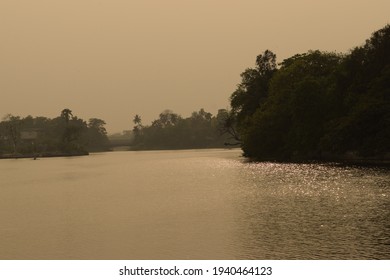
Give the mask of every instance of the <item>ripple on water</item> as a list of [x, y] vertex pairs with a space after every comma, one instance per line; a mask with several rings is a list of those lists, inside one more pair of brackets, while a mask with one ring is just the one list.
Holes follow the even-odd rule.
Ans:
[[240, 193], [241, 199], [238, 207], [241, 212], [242, 227], [239, 231], [249, 255], [254, 251], [259, 255], [266, 258], [270, 256], [277, 258], [324, 258], [329, 259], [390, 258], [389, 240], [390, 212], [389, 196], [390, 190], [390, 181], [387, 171], [382, 169], [353, 167], [342, 167], [323, 164], [290, 164], [268, 163], [250, 163], [242, 165], [240, 172], [242, 180]]
[[43, 159], [35, 161], [3, 161], [0, 164], [0, 211], [2, 226], [0, 233], [0, 258], [24, 259], [29, 258], [54, 259], [63, 258], [86, 259], [363, 259], [390, 259], [390, 177], [387, 169], [315, 164], [248, 163], [239, 156], [240, 150], [190, 150], [184, 151], [129, 152], [104, 153], [88, 157], [68, 159]]

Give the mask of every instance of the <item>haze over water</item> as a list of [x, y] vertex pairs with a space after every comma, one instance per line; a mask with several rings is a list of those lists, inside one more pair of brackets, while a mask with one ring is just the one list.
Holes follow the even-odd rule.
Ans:
[[2, 0], [0, 6], [0, 91], [2, 99], [0, 103], [0, 118], [9, 113], [23, 117], [29, 115], [56, 118], [65, 107], [71, 109], [75, 115], [87, 120], [93, 117], [105, 120], [110, 133], [131, 129], [133, 115], [140, 114], [144, 123], [149, 125], [164, 109], [170, 109], [184, 117], [202, 108], [215, 115], [219, 109], [228, 107], [228, 99], [240, 81], [240, 75], [246, 68], [254, 66], [256, 57], [268, 48], [276, 54], [279, 62], [296, 54], [314, 50], [345, 52], [364, 43], [371, 33], [389, 23], [390, 0], [351, 0], [347, 1], [331, 0], [314, 1], [302, 0], [289, 1], [233, 0], [165, 0], [132, 1], [124, 0], [70, 0], [64, 1], [42, 0]]
[[390, 259], [390, 179], [387, 168], [346, 167], [326, 164], [300, 164], [248, 163], [240, 156], [241, 150], [214, 150], [119, 152], [93, 154], [87, 157], [4, 160], [0, 161], [0, 259]]

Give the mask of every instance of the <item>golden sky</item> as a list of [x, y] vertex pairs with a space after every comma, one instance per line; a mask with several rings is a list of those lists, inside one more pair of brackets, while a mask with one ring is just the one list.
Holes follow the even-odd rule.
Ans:
[[75, 115], [86, 120], [95, 116], [106, 121], [108, 132], [117, 132], [132, 128], [132, 117], [139, 113], [146, 125], [165, 109], [170, 109], [186, 117], [193, 111], [203, 108], [215, 114], [219, 108], [227, 108], [229, 97], [240, 81], [240, 73], [253, 66], [257, 55], [268, 49], [276, 53], [279, 62], [288, 57], [312, 49], [327, 51], [347, 52], [351, 48], [362, 44], [376, 30], [390, 23], [390, 0], [363, 1], [359, 0], [297, 0], [293, 1], [269, 0], [65, 0], [0, 0], [0, 118], [6, 114], [56, 117], [63, 108], [70, 108]]

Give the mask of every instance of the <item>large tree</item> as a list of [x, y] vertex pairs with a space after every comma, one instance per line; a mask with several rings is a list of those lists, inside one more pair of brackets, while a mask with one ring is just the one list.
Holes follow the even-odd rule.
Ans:
[[92, 151], [107, 150], [109, 145], [109, 141], [107, 136], [107, 132], [105, 127], [106, 123], [104, 120], [97, 118], [90, 118], [88, 122], [87, 137], [86, 141], [87, 143], [87, 150]]
[[390, 153], [390, 24], [373, 34], [365, 44], [344, 55], [315, 51], [295, 55], [283, 61], [277, 70], [272, 54], [258, 56], [256, 69], [248, 69], [241, 75], [242, 81], [231, 97], [231, 105], [237, 119], [237, 126], [245, 155], [262, 159], [312, 159], [336, 157], [352, 154], [362, 157], [380, 157]]
[[15, 116], [11, 114], [7, 114], [3, 119], [2, 125], [3, 129], [3, 133], [4, 137], [12, 147], [13, 153], [17, 153], [18, 149], [18, 145], [20, 141], [20, 132], [22, 124], [22, 120], [19, 116]]
[[270, 81], [277, 69], [276, 56], [273, 52], [267, 50], [262, 54], [258, 55], [256, 59], [256, 64], [255, 68], [247, 68], [241, 75], [241, 82], [231, 96], [230, 101], [232, 110], [237, 116], [239, 124], [245, 125], [249, 118], [254, 114], [257, 109], [268, 96]]

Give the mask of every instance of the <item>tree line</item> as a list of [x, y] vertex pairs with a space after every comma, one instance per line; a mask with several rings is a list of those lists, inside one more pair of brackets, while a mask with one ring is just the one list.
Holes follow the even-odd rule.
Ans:
[[236, 138], [240, 142], [245, 156], [262, 160], [272, 159], [287, 160], [316, 159], [327, 159], [347, 157], [368, 158], [389, 158], [390, 149], [390, 24], [373, 33], [364, 45], [354, 48], [347, 54], [320, 51], [318, 50], [292, 56], [277, 65], [275, 53], [268, 50], [256, 57], [256, 67], [246, 69], [241, 75], [241, 82], [230, 97], [231, 109], [226, 126], [237, 131]]
[[[356, 47], [346, 54], [321, 51], [317, 50], [295, 55], [277, 64], [275, 55], [270, 49], [257, 56], [254, 68], [248, 68], [241, 75], [241, 81], [230, 97], [230, 109], [220, 109], [215, 116], [201, 108], [185, 118], [169, 110], [165, 110], [149, 125], [143, 125], [141, 117], [137, 114], [133, 120], [132, 138], [132, 150], [165, 149], [207, 148], [240, 145], [246, 157], [262, 160], [274, 159], [279, 160], [340, 159], [344, 157], [389, 159], [390, 153], [390, 24], [375, 32], [362, 46]], [[87, 122], [73, 115], [72, 110], [64, 109], [58, 117], [52, 119], [44, 117], [24, 117], [8, 115], [0, 122], [0, 154], [73, 154], [108, 150], [110, 145], [103, 119], [92, 118]]]
[[4, 117], [0, 124], [0, 155], [61, 155], [68, 155], [85, 154], [92, 151], [103, 151], [108, 149], [109, 143], [104, 121], [97, 118], [91, 118], [87, 122], [73, 114], [71, 110], [66, 108], [62, 110], [60, 115], [52, 119], [45, 117], [36, 117], [28, 116], [23, 118], [9, 114]]
[[140, 116], [136, 115], [133, 120], [134, 124], [133, 132], [134, 138], [132, 149], [135, 150], [160, 149], [178, 149], [201, 148], [211, 148], [222, 147], [229, 139], [228, 135], [223, 135], [223, 127], [228, 111], [224, 109], [220, 109], [216, 117], [202, 109], [192, 113], [191, 116], [184, 118], [170, 110], [166, 110], [159, 114], [158, 118], [152, 121], [151, 125], [144, 126]]

